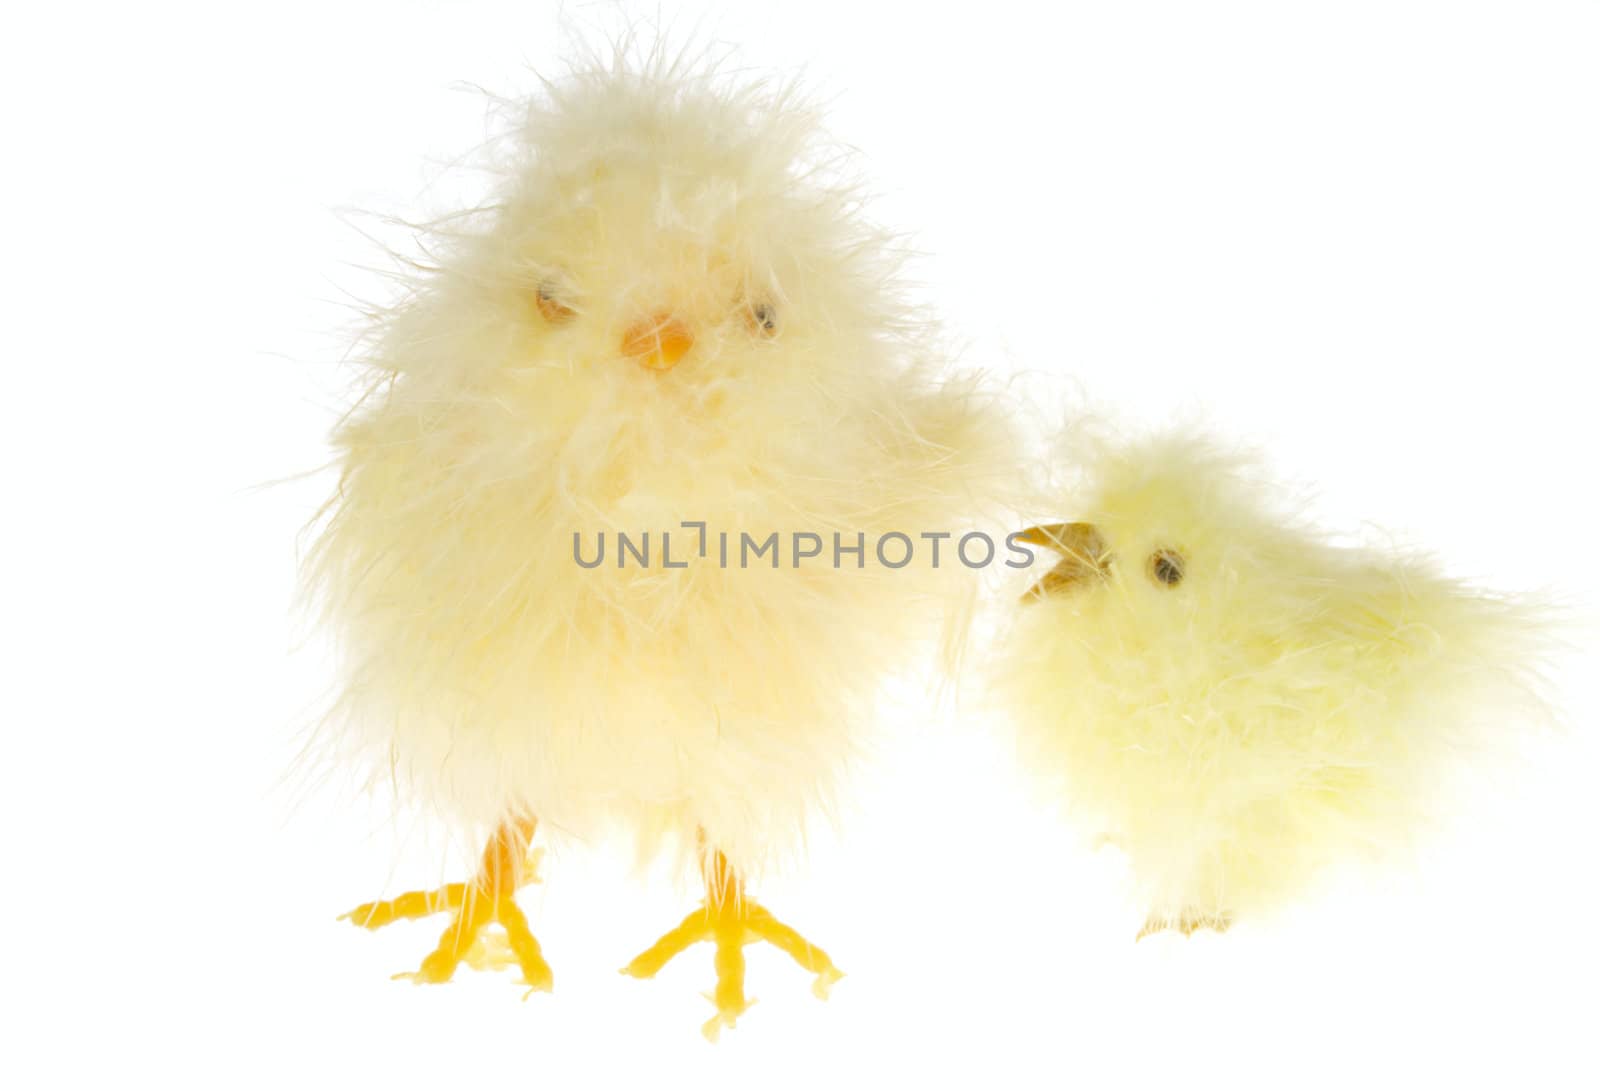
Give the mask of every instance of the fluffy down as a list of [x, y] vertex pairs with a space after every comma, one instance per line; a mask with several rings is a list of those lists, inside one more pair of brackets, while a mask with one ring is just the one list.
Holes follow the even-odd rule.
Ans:
[[1193, 435], [1168, 435], [1093, 451], [1088, 457], [1089, 489], [1071, 514], [1095, 529], [1060, 533], [1092, 544], [1064, 562], [1053, 589], [1024, 599], [998, 666], [998, 687], [1020, 727], [1026, 753], [1066, 791], [1073, 807], [1126, 852], [1153, 927], [1214, 925], [1276, 907], [1336, 859], [1392, 843], [1413, 831], [1445, 760], [1542, 711], [1534, 694], [1543, 631], [1538, 610], [1442, 578], [1426, 560], [1331, 545], [1294, 517], [1289, 499], [1253, 462]]
[[[364, 356], [365, 394], [334, 436], [344, 472], [310, 565], [313, 582], [344, 641], [345, 683], [325, 738], [409, 798], [478, 833], [515, 811], [538, 816], [546, 828], [592, 834], [611, 821], [640, 834], [704, 832], [742, 874], [795, 843], [810, 807], [826, 797], [865, 725], [879, 680], [937, 631], [964, 582], [961, 571], [879, 568], [872, 557], [877, 535], [957, 528], [990, 486], [1007, 450], [998, 419], [967, 380], [940, 379], [929, 333], [897, 296], [892, 241], [861, 222], [851, 187], [833, 184], [840, 158], [786, 89], [730, 86], [715, 74], [660, 58], [585, 66], [514, 109], [510, 134], [497, 148], [498, 187], [492, 203], [435, 227], [405, 298], [382, 314]], [[783, 559], [738, 564], [741, 532], [759, 541], [778, 531]], [[651, 565], [618, 567], [616, 533], [651, 538]], [[832, 566], [833, 533], [848, 547], [865, 535], [866, 568]], [[791, 534], [820, 534], [825, 554], [793, 566]], [[575, 534], [588, 561], [605, 536], [606, 563], [589, 571], [574, 562]], [[685, 519], [706, 522], [710, 555], [702, 560]], [[720, 531], [731, 537], [731, 564], [716, 564]], [[663, 567], [661, 532], [671, 531], [674, 564]]]

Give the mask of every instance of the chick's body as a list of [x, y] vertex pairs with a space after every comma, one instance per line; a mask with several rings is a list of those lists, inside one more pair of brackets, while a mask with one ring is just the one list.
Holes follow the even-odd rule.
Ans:
[[1023, 607], [1000, 678], [1032, 754], [1046, 771], [1061, 776], [1070, 800], [1128, 854], [1152, 927], [1217, 925], [1279, 905], [1329, 863], [1407, 835], [1449, 752], [1473, 743], [1526, 694], [1538, 626], [1518, 605], [1442, 578], [1427, 561], [1329, 545], [1295, 521], [1255, 465], [1181, 435], [1101, 452], [1083, 523], [1041, 528], [1032, 537], [1067, 557]]
[[[485, 829], [522, 815], [587, 836], [608, 825], [702, 839], [724, 876], [741, 875], [796, 844], [806, 817], [849, 757], [878, 679], [924, 635], [947, 574], [866, 566], [878, 534], [953, 526], [1001, 446], [970, 386], [936, 379], [919, 327], [896, 298], [885, 240], [859, 222], [849, 190], [828, 187], [812, 120], [782, 92], [734, 89], [665, 61], [579, 71], [525, 108], [495, 204], [446, 229], [429, 249], [433, 264], [377, 330], [369, 393], [337, 435], [345, 470], [315, 570], [347, 642], [349, 666], [338, 739], [409, 795], [463, 825]], [[796, 565], [794, 533], [816, 534], [823, 553]], [[649, 533], [650, 563], [619, 551], [619, 532], [638, 550]]]

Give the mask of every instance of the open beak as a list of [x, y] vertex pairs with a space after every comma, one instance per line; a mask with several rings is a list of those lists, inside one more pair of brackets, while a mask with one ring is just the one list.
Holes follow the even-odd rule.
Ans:
[[1017, 535], [1016, 540], [1026, 544], [1048, 548], [1060, 553], [1064, 558], [1021, 597], [1025, 603], [1080, 586], [1092, 577], [1102, 577], [1108, 573], [1112, 554], [1094, 524], [1078, 522], [1035, 526]]
[[622, 354], [638, 360], [640, 364], [650, 370], [664, 372], [670, 370], [693, 346], [694, 338], [688, 326], [680, 320], [669, 315], [656, 315], [635, 323], [624, 332], [621, 347]]

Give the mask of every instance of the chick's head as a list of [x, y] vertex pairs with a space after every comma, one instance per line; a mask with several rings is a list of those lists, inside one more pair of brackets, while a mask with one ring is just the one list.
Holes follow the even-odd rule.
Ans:
[[904, 364], [912, 326], [896, 296], [885, 239], [856, 215], [858, 202], [810, 114], [785, 91], [759, 85], [741, 88], [662, 65], [579, 72], [520, 107], [501, 163], [499, 191], [487, 207], [449, 221], [429, 247], [434, 264], [407, 300], [388, 315], [378, 362], [406, 388], [384, 383], [391, 417], [419, 408], [473, 460], [565, 466], [580, 494], [627, 491], [614, 464], [623, 457], [644, 465], [715, 455], [732, 435], [755, 445], [741, 456], [802, 451], [800, 433], [830, 421], [837, 405], [868, 403]]
[[1221, 663], [1279, 646], [1303, 615], [1308, 595], [1325, 584], [1322, 551], [1306, 536], [1246, 458], [1178, 434], [1095, 453], [1094, 477], [1076, 521], [1031, 528], [1021, 539], [1058, 561], [1023, 597], [1041, 615], [1036, 623], [1066, 637], [1068, 645], [1103, 682], [1189, 690], [1190, 697], [1216, 682]]

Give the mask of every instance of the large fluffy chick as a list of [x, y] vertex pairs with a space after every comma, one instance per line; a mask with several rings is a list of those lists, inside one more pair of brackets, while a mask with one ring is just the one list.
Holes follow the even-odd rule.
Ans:
[[[589, 836], [609, 823], [704, 844], [711, 898], [740, 901], [737, 879], [794, 845], [860, 737], [878, 681], [934, 630], [961, 572], [880, 568], [872, 556], [878, 534], [956, 528], [990, 484], [1006, 445], [970, 382], [940, 379], [928, 332], [896, 294], [893, 241], [864, 223], [813, 118], [785, 88], [730, 85], [714, 73], [661, 58], [583, 66], [519, 110], [493, 203], [436, 229], [408, 296], [383, 315], [364, 361], [370, 385], [336, 436], [344, 473], [314, 560], [314, 577], [345, 640], [348, 664], [334, 740], [409, 797], [470, 830], [496, 830], [478, 887], [514, 887], [533, 820]], [[615, 534], [651, 535], [651, 564], [619, 567]], [[740, 563], [741, 532], [759, 541], [778, 531], [782, 558]], [[794, 531], [820, 534], [825, 554], [793, 566]], [[833, 568], [833, 532], [849, 547], [865, 535], [865, 569], [850, 552]], [[422, 978], [449, 977], [453, 947]], [[604, 535], [605, 563], [586, 570], [574, 556], [590, 561]], [[744, 1001], [718, 995], [728, 1023]], [[382, 923], [395, 903], [383, 903], [362, 921]], [[661, 531], [671, 531], [672, 564], [663, 564]]]
[[1089, 486], [1070, 514], [1081, 521], [1034, 528], [1025, 537], [1058, 564], [1026, 594], [998, 666], [998, 686], [1019, 724], [1026, 754], [1064, 790], [1075, 810], [1126, 852], [1149, 918], [1145, 929], [1218, 927], [1282, 904], [1328, 864], [1411, 834], [1447, 759], [1505, 729], [1508, 719], [1540, 714], [1537, 685], [1543, 619], [1532, 607], [1446, 579], [1425, 559], [1332, 544], [1298, 519], [1287, 491], [1269, 481], [1256, 461], [1193, 434], [1171, 434], [1124, 444], [1106, 444], [1086, 455]]

